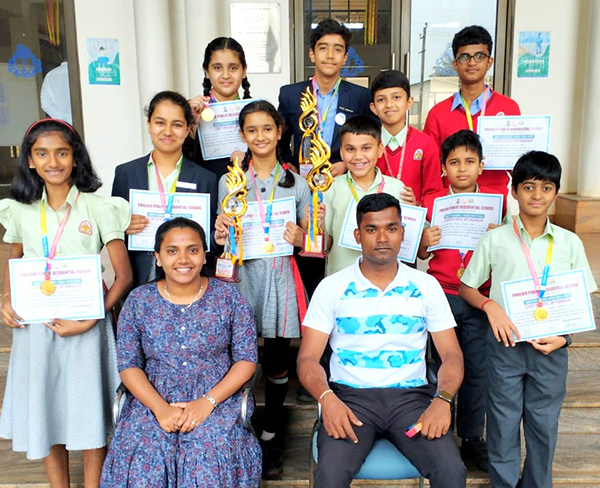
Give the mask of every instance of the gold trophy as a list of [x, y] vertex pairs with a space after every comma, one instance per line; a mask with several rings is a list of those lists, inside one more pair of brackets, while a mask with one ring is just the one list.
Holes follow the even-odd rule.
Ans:
[[226, 240], [224, 253], [216, 259], [216, 265], [215, 276], [223, 281], [234, 282], [238, 282], [238, 272], [239, 266], [243, 264], [243, 255], [242, 232], [241, 217], [247, 212], [247, 203], [246, 199], [247, 191], [246, 187], [247, 181], [246, 174], [239, 165], [237, 157], [232, 165], [228, 166], [228, 172], [226, 178], [226, 184], [228, 191], [222, 202], [222, 210], [225, 215], [232, 219], [234, 225], [229, 228], [229, 238]]
[[322, 137], [319, 128], [319, 118], [316, 98], [308, 86], [306, 90], [301, 97], [300, 106], [302, 113], [299, 119], [299, 125], [303, 133], [300, 152], [300, 164], [311, 164], [312, 166], [307, 176], [307, 184], [313, 192], [310, 214], [309, 228], [304, 240], [303, 248], [299, 254], [303, 256], [324, 258], [326, 254], [326, 242], [323, 230], [318, 227], [318, 206], [322, 199], [322, 193], [329, 189], [333, 181], [330, 158], [331, 152], [329, 147]]

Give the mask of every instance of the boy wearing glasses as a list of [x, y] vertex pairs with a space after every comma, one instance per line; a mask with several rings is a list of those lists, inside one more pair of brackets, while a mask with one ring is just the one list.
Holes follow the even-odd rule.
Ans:
[[[485, 77], [494, 60], [492, 56], [492, 39], [488, 31], [480, 26], [470, 26], [464, 28], [455, 35], [452, 44], [454, 58], [453, 66], [461, 81], [461, 89], [449, 98], [437, 104], [430, 110], [423, 131], [433, 137], [440, 147], [443, 141], [449, 136], [463, 129], [469, 129], [476, 132], [478, 117], [485, 116], [521, 115], [518, 104], [512, 99], [494, 91], [485, 82]], [[478, 179], [478, 183], [490, 192], [504, 195], [505, 206], [510, 176], [505, 171], [485, 170]], [[449, 186], [447, 181], [444, 177], [444, 186]]]

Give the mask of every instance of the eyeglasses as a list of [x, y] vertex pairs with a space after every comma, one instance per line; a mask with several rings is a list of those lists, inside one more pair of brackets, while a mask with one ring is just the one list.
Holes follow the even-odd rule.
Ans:
[[471, 59], [473, 59], [478, 63], [482, 62], [487, 59], [491, 57], [491, 56], [483, 52], [478, 52], [473, 55], [471, 55], [467, 53], [463, 53], [457, 56], [455, 59], [457, 62], [465, 64], [469, 63]]

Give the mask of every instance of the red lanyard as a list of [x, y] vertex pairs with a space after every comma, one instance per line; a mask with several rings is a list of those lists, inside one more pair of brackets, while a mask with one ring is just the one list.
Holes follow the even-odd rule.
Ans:
[[[280, 162], [276, 162], [276, 170], [273, 184], [266, 211], [261, 197], [256, 184], [256, 179], [254, 173], [252, 159], [249, 164], [249, 170], [255, 192], [256, 199], [258, 204], [259, 211], [264, 232], [264, 239], [265, 243], [269, 242], [270, 225], [272, 216], [272, 205], [276, 186], [278, 182], [281, 168]], [[271, 247], [267, 248], [271, 250]]]
[[171, 217], [174, 198], [174, 193], [175, 193], [179, 175], [178, 176], [173, 183], [169, 194], [169, 198], [168, 202], [166, 201], [164, 189], [162, 182], [162, 178], [159, 171], [157, 166], [153, 158], [153, 163], [155, 171], [156, 179], [162, 208], [165, 215], [165, 221], [169, 221]]

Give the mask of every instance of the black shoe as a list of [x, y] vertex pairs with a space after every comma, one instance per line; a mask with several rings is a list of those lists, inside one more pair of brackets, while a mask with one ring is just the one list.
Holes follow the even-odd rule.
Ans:
[[472, 438], [463, 438], [461, 446], [461, 456], [464, 462], [466, 463], [470, 461], [479, 469], [485, 472], [488, 472], [488, 454], [485, 440], [481, 437], [474, 437]]
[[297, 389], [296, 392], [296, 399], [298, 403], [305, 404], [316, 404], [316, 401], [312, 396], [304, 387], [300, 385]]
[[276, 437], [269, 441], [260, 440], [263, 455], [262, 474], [262, 478], [266, 480], [273, 480], [280, 479], [283, 472], [283, 454], [278, 437]]

